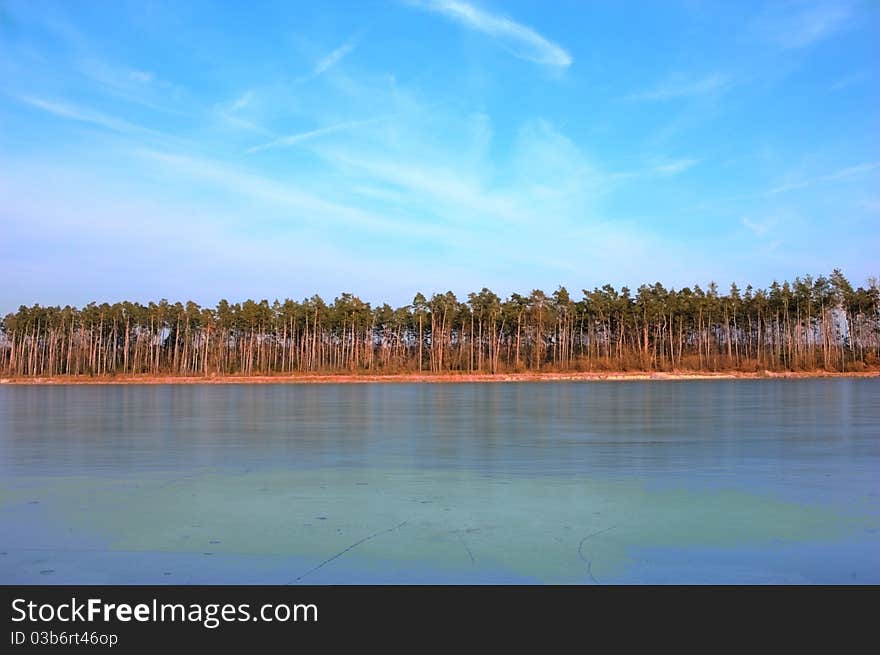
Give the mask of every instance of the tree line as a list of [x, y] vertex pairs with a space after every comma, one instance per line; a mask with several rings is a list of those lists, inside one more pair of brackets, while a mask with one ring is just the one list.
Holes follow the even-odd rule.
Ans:
[[24, 306], [0, 320], [0, 373], [6, 376], [105, 375], [146, 374], [192, 376], [257, 375], [327, 372], [405, 373], [640, 370], [672, 371], [855, 370], [880, 364], [880, 286], [875, 278], [855, 289], [837, 268], [829, 276], [805, 277], [759, 289], [734, 285], [723, 295], [714, 284], [666, 290], [660, 283], [619, 290], [610, 285], [583, 291], [578, 301], [562, 286], [549, 295], [540, 290], [503, 299], [487, 288], [459, 300], [452, 291], [427, 297], [419, 293], [406, 307], [374, 306], [346, 292], [329, 304], [317, 295], [303, 300], [220, 302], [213, 309], [190, 302], [123, 302], [60, 307]]

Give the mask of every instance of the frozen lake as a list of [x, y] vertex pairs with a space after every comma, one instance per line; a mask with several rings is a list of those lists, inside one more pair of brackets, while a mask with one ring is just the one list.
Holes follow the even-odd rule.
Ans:
[[150, 583], [189, 584], [236, 583], [880, 583], [880, 379], [851, 379], [467, 384], [0, 386], [0, 583]]

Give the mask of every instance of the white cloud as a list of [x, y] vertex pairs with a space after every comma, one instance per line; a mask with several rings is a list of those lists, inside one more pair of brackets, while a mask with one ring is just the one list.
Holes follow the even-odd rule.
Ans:
[[298, 210], [298, 221], [325, 227], [329, 219], [333, 224], [383, 232], [412, 234], [437, 238], [441, 236], [432, 226], [417, 224], [403, 224], [341, 201], [329, 200], [313, 192], [304, 190], [286, 181], [274, 179], [211, 159], [144, 149], [135, 154], [193, 180], [199, 180], [237, 195], [244, 196], [269, 206]]
[[[242, 217], [241, 209], [223, 196], [221, 201], [199, 205], [147, 188], [134, 196], [128, 183], [121, 184], [112, 171], [98, 173], [26, 161], [0, 160], [0, 169], [9, 170], [8, 183], [0, 184], [0, 207], [19, 220], [10, 222], [7, 243], [0, 243], [0, 256], [9, 260], [7, 279], [0, 292], [0, 315], [23, 303], [84, 304], [93, 300], [115, 301], [121, 297], [143, 301], [159, 298], [188, 299], [213, 304], [222, 297], [229, 299], [303, 297], [317, 292], [329, 299], [343, 289], [374, 295], [376, 300], [404, 303], [417, 287], [430, 290], [436, 282], [436, 271], [422, 266], [417, 256], [399, 250], [392, 259], [368, 248], [354, 249], [326, 224], [294, 220], [270, 230], [256, 229], [291, 213], [289, 204], [280, 204], [277, 213], [269, 209], [273, 199], [242, 192], [248, 200], [265, 201], [259, 216]], [[443, 274], [444, 283], [469, 285], [465, 270], [458, 276]], [[230, 176], [217, 178], [218, 187], [243, 180], [232, 169], [225, 170]], [[127, 246], [132, 226], [138, 226], [140, 248]], [[185, 162], [176, 161], [171, 175], [187, 172]], [[45, 195], [46, 178], [53, 181], [53, 194]], [[125, 290], [118, 285], [122, 271], [128, 280]], [[51, 258], [34, 257], [37, 251], [53, 253]], [[369, 234], [346, 227], [343, 233]], [[58, 275], [58, 271], [76, 271], [75, 275]], [[188, 185], [201, 180], [184, 177]], [[253, 181], [247, 174], [243, 179], [248, 185]], [[165, 167], [169, 160], [155, 160]]]
[[516, 22], [506, 17], [490, 13], [465, 2], [457, 0], [426, 0], [421, 2], [410, 3], [442, 15], [473, 30], [478, 31], [498, 39], [517, 57], [543, 64], [560, 68], [565, 68], [571, 65], [573, 58], [565, 49], [549, 40], [530, 27]]
[[99, 85], [103, 91], [123, 100], [165, 113], [180, 115], [186, 114], [192, 107], [185, 107], [188, 94], [185, 90], [165, 80], [159, 78], [154, 72], [130, 68], [113, 63], [104, 58], [97, 58], [92, 56], [76, 60], [73, 65], [77, 72], [86, 78], [89, 83]]
[[871, 172], [880, 168], [880, 161], [876, 162], [869, 162], [847, 167], [831, 173], [784, 184], [771, 189], [765, 195], [774, 195], [811, 186], [818, 183], [841, 180]]
[[768, 40], [783, 49], [798, 49], [808, 47], [837, 33], [849, 26], [853, 17], [853, 11], [850, 2], [822, 2], [805, 5], [801, 4], [797, 9], [791, 10], [791, 4], [772, 3], [770, 9], [758, 19], [758, 28]]
[[318, 61], [313, 70], [312, 77], [320, 75], [337, 64], [356, 47], [356, 43], [352, 40], [343, 44]]
[[250, 105], [254, 97], [254, 90], [248, 90], [233, 101], [229, 108], [229, 111], [236, 112], [241, 110]]
[[863, 81], [868, 77], [865, 71], [858, 71], [846, 75], [840, 78], [827, 88], [831, 91], [839, 91], [857, 84]]
[[880, 198], [871, 199], [865, 200], [859, 203], [859, 206], [862, 208], [872, 212], [880, 213]]
[[148, 129], [108, 115], [88, 109], [60, 102], [27, 96], [22, 96], [19, 100], [32, 106], [59, 117], [95, 125], [120, 133], [155, 133]]
[[673, 76], [662, 83], [648, 90], [627, 95], [622, 99], [632, 101], [658, 101], [707, 95], [723, 91], [732, 84], [732, 80], [726, 75], [715, 73], [701, 78], [689, 78], [679, 74]]
[[676, 175], [689, 169], [699, 162], [695, 159], [684, 158], [682, 159], [672, 160], [657, 164], [653, 168], [654, 172], [665, 175]]
[[773, 219], [761, 222], [746, 217], [742, 217], [741, 222], [743, 225], [757, 236], [763, 236], [775, 225], [775, 221]]
[[248, 115], [247, 109], [251, 108], [257, 95], [255, 90], [251, 89], [242, 93], [231, 101], [222, 102], [214, 105], [213, 110], [217, 118], [224, 123], [237, 129], [258, 134], [268, 139], [274, 140], [279, 138], [278, 134], [252, 120]]
[[374, 118], [355, 121], [347, 121], [275, 139], [267, 143], [249, 148], [245, 153], [252, 154], [269, 149], [294, 146], [302, 142], [310, 140], [314, 138], [373, 124], [389, 118], [389, 116], [383, 116]]
[[660, 158], [649, 158], [643, 168], [627, 171], [623, 171], [610, 174], [609, 178], [614, 181], [637, 180], [659, 176], [669, 177], [681, 174], [698, 164], [700, 160], [693, 158], [680, 158], [676, 159]]
[[129, 72], [128, 76], [132, 80], [139, 83], [144, 83], [144, 84], [152, 82], [155, 78], [155, 75], [151, 72], [134, 70]]

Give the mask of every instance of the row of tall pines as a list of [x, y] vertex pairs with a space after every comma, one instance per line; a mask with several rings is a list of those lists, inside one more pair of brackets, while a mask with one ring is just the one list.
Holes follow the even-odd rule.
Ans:
[[304, 301], [221, 303], [206, 309], [193, 302], [89, 304], [83, 308], [24, 306], [0, 322], [0, 372], [6, 376], [105, 375], [143, 374], [192, 376], [285, 374], [304, 372], [478, 372], [626, 370], [857, 370], [880, 363], [880, 287], [875, 279], [855, 290], [838, 269], [829, 276], [806, 277], [760, 289], [732, 287], [722, 295], [715, 286], [666, 290], [660, 283], [640, 286], [635, 293], [608, 285], [588, 291], [577, 301], [562, 286], [549, 296], [539, 289], [503, 300], [486, 288], [462, 301], [451, 292], [426, 297], [418, 293], [410, 305], [394, 309], [387, 304], [375, 307], [346, 292], [329, 304], [316, 295]]

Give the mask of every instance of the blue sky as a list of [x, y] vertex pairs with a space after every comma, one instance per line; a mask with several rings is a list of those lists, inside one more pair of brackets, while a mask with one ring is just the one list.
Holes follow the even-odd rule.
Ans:
[[487, 286], [501, 294], [564, 285], [577, 295], [585, 287], [660, 281], [669, 286], [768, 282], [841, 267], [855, 283], [880, 273], [880, 5], [876, 2], [647, 2], [400, 0], [334, 2], [27, 2], [0, 2], [0, 311], [23, 304], [156, 299], [215, 301], [355, 293], [369, 301], [409, 302], [416, 291], [465, 293]]

